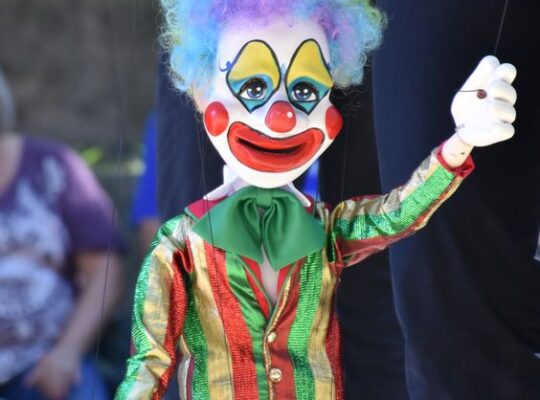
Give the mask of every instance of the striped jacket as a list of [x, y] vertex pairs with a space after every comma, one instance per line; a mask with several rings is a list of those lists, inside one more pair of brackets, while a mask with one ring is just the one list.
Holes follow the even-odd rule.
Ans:
[[188, 207], [186, 214], [170, 220], [161, 227], [143, 264], [136, 286], [132, 334], [135, 352], [128, 362], [127, 373], [114, 399], [160, 399], [176, 369], [178, 348], [182, 356], [178, 372], [181, 399], [238, 400], [327, 400], [343, 398], [343, 391], [339, 329], [335, 306], [335, 296], [342, 269], [357, 262], [420, 229], [442, 202], [450, 196], [474, 166], [469, 158], [461, 168], [451, 170], [445, 166], [438, 149], [417, 169], [407, 183], [384, 196], [355, 198], [343, 202], [331, 211], [325, 204], [316, 204], [316, 213], [326, 228], [327, 244], [323, 250], [308, 256], [281, 270], [278, 281], [279, 295], [275, 306], [271, 305], [262, 288], [259, 266], [253, 261], [214, 247], [193, 232], [190, 227], [215, 203], [200, 201]]

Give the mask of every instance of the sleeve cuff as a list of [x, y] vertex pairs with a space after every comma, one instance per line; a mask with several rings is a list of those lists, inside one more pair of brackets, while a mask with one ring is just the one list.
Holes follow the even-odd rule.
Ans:
[[455, 175], [460, 177], [465, 178], [474, 170], [475, 166], [473, 159], [471, 155], [469, 155], [462, 165], [453, 168], [449, 166], [442, 155], [442, 149], [445, 143], [442, 143], [439, 147], [435, 149], [435, 155], [439, 163], [447, 170]]

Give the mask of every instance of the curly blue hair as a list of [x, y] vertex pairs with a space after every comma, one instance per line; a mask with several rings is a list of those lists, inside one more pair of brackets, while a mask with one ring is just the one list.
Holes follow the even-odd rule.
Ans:
[[240, 17], [267, 19], [274, 16], [289, 16], [317, 21], [323, 28], [328, 38], [331, 53], [330, 66], [335, 85], [342, 88], [361, 83], [368, 54], [380, 44], [385, 20], [383, 14], [367, 0], [161, 0], [164, 20], [161, 36], [162, 47], [170, 53], [170, 69], [173, 82], [178, 89], [189, 92], [191, 87], [200, 85], [211, 80], [214, 68], [219, 34], [224, 25], [233, 18]]

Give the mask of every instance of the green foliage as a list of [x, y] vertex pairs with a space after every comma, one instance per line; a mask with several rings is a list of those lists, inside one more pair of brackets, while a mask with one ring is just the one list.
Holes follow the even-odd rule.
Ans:
[[81, 157], [84, 159], [87, 164], [88, 165], [93, 168], [104, 158], [104, 151], [101, 147], [97, 146], [92, 146], [80, 152]]

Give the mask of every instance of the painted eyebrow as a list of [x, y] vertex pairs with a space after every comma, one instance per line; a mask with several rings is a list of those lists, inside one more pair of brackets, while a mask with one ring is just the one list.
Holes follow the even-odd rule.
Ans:
[[313, 38], [310, 38], [303, 41], [297, 48], [291, 58], [289, 65], [285, 74], [285, 80], [288, 85], [289, 81], [289, 77], [292, 67], [296, 65], [296, 61], [301, 51], [305, 49], [307, 45], [312, 43], [316, 46], [316, 50], [319, 57], [328, 75], [330, 82], [319, 82], [329, 87], [333, 86], [333, 81], [332, 76], [330, 72], [330, 66], [326, 59], [321, 47], [317, 40]]
[[[274, 94], [278, 91], [283, 79], [283, 74], [280, 68], [276, 54], [270, 45], [263, 40], [255, 39], [244, 44], [237, 54], [232, 64], [227, 63], [228, 70], [226, 76], [226, 81], [228, 86], [234, 97], [236, 97], [247, 110], [251, 112], [267, 103]], [[255, 105], [251, 105], [244, 99], [240, 98], [238, 90], [234, 87], [233, 83], [244, 81], [257, 76], [264, 75], [268, 77], [269, 81], [272, 85], [271, 91], [264, 100]], [[235, 68], [240, 62], [245, 63], [242, 57], [250, 57], [246, 54], [246, 49], [257, 52], [258, 51], [265, 50], [262, 60], [259, 64], [255, 61], [249, 62], [250, 58], [247, 58], [246, 65], [240, 65], [240, 76], [230, 76], [237, 75]], [[263, 49], [258, 48], [250, 49], [248, 48], [255, 44], [261, 45]]]
[[276, 83], [276, 88], [280, 83], [283, 75], [280, 66], [277, 55], [273, 49], [268, 43], [263, 40], [259, 39], [255, 39], [245, 43], [237, 53], [233, 61], [226, 61], [227, 79], [230, 79], [230, 75], [232, 71], [244, 54], [246, 50], [250, 45], [259, 43], [263, 45], [264, 47], [270, 54], [275, 67], [278, 74], [278, 80]]
[[[291, 103], [297, 108], [309, 114], [314, 110], [316, 106], [323, 98], [327, 96], [334, 83], [332, 77], [328, 63], [327, 63], [322, 50], [318, 42], [315, 39], [311, 38], [303, 41], [297, 48], [291, 59], [289, 66], [286, 72], [284, 81], [287, 88], [287, 95]], [[292, 98], [292, 94], [289, 86], [301, 80], [305, 80], [312, 81], [320, 95], [316, 103], [312, 103], [308, 106]], [[310, 66], [313, 62], [319, 64], [311, 71], [305, 66]], [[295, 70], [306, 68], [305, 74], [303, 71], [298, 72]], [[296, 71], [291, 78], [291, 71]], [[299, 58], [303, 51], [303, 58]], [[306, 56], [310, 56], [308, 60], [305, 60]], [[311, 53], [315, 52], [315, 58]], [[316, 46], [313, 49], [312, 45]]]

